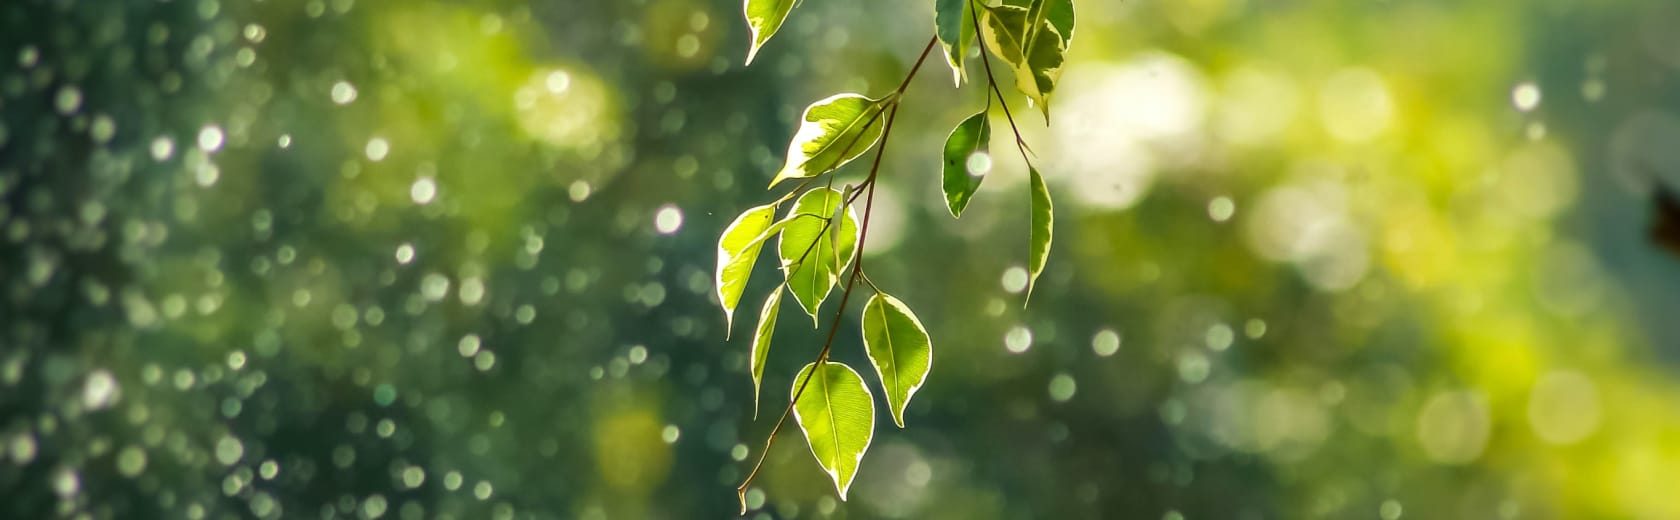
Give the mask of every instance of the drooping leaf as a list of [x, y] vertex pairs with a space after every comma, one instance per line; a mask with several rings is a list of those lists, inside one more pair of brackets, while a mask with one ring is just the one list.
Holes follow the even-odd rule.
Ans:
[[798, 0], [744, 0], [744, 14], [752, 35], [752, 41], [746, 60], [746, 64], [750, 65], [760, 49], [778, 30], [786, 19]]
[[954, 128], [944, 145], [942, 171], [942, 184], [949, 211], [955, 217], [959, 217], [984, 179], [984, 172], [976, 173], [970, 169], [971, 158], [977, 153], [984, 153], [987, 149], [990, 137], [990, 126], [985, 112], [980, 112], [966, 119]]
[[1024, 62], [1022, 51], [1025, 47], [1027, 35], [1027, 21], [1030, 10], [1026, 7], [1006, 4], [995, 6], [985, 6], [980, 13], [981, 37], [987, 47], [997, 56], [1012, 67]]
[[809, 178], [834, 170], [867, 151], [881, 135], [884, 125], [880, 113], [887, 103], [885, 99], [877, 100], [857, 94], [845, 93], [814, 102], [803, 112], [801, 125], [790, 142], [784, 165], [770, 184], [771, 188], [784, 179]]
[[1042, 175], [1036, 168], [1029, 165], [1031, 192], [1031, 206], [1029, 269], [1030, 273], [1027, 296], [1028, 300], [1037, 280], [1044, 269], [1048, 259], [1052, 241], [1053, 217], [1053, 206], [1050, 194]]
[[965, 78], [964, 59], [968, 49], [974, 39], [974, 27], [970, 22], [971, 0], [936, 0], [935, 9], [935, 18], [936, 32], [942, 45], [947, 62], [952, 70], [954, 83], [959, 87]]
[[718, 242], [715, 284], [719, 299], [726, 314], [726, 338], [732, 328], [732, 318], [763, 244], [761, 236], [770, 228], [774, 219], [774, 205], [768, 204], [751, 208], [742, 213], [723, 231]]
[[[1055, 29], [1056, 35], [1062, 39], [1065, 49], [1071, 42], [1074, 28], [1075, 14], [1072, 0], [1035, 0], [1030, 3], [1028, 28], [1039, 27], [1042, 23], [1047, 22]], [[1036, 39], [1037, 34], [1030, 34], [1028, 40]]]
[[[838, 211], [844, 200], [843, 192], [822, 186], [807, 191], [796, 201], [779, 239], [778, 251], [788, 288], [802, 308], [812, 317], [815, 327], [818, 308], [837, 282], [841, 271], [849, 264], [859, 237], [855, 208], [847, 208], [839, 221], [825, 228], [825, 223]], [[800, 214], [820, 215], [824, 218], [793, 218]]]
[[779, 311], [782, 290], [778, 287], [766, 300], [760, 314], [751, 349], [750, 362], [750, 369], [754, 386], [754, 413], [755, 419], [758, 412], [763, 372], [770, 347], [775, 325]]
[[909, 401], [924, 382], [931, 368], [931, 340], [924, 326], [903, 302], [889, 295], [878, 293], [865, 306], [862, 321], [863, 338], [866, 351], [880, 378], [886, 399], [895, 422], [900, 428], [904, 427], [903, 412]]
[[[860, 462], [872, 440], [874, 421], [874, 408], [872, 396], [860, 376], [851, 368], [841, 363], [831, 361], [821, 364], [813, 363], [805, 366], [794, 380], [792, 392], [799, 393], [800, 384], [805, 384], [804, 392], [798, 396], [793, 409], [794, 416], [819, 464], [834, 482], [840, 498], [844, 501]], [[809, 384], [805, 383], [807, 375], [817, 368], [817, 373], [809, 377]]]
[[[1010, 67], [1015, 76], [1017, 89], [1038, 105], [1048, 121], [1048, 103], [1060, 77], [1068, 39], [1062, 36], [1055, 24], [1057, 19], [1049, 16], [1033, 20], [1028, 8], [1014, 5], [1001, 5], [986, 8], [982, 21], [982, 37], [989, 48]], [[1065, 19], [1071, 28], [1071, 14]]]

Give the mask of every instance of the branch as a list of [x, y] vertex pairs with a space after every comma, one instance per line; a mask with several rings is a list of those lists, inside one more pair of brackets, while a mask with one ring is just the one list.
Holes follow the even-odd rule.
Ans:
[[[862, 258], [870, 224], [875, 183], [900, 104], [895, 101], [892, 105], [885, 121], [881, 142], [867, 178], [860, 186], [867, 185], [868, 196], [865, 201], [865, 210], [858, 243], [853, 254], [851, 273], [848, 277], [826, 339], [814, 362], [817, 366], [808, 373], [795, 390], [783, 412], [766, 439], [765, 446], [752, 470], [737, 489], [742, 515], [747, 512], [746, 493], [762, 466], [780, 430], [814, 375], [819, 372], [828, 359], [848, 302], [858, 280], [862, 275]], [[904, 92], [932, 49], [938, 41], [936, 36], [930, 39], [917, 60], [893, 94], [897, 96]], [[850, 200], [841, 203], [850, 204]]]
[[[1023, 158], [1030, 166], [1031, 162], [1029, 156], [1030, 148], [1026, 143], [1013, 119], [1012, 115], [1004, 95], [994, 79], [987, 51], [978, 18], [978, 10], [980, 6], [975, 2], [971, 1], [970, 6], [971, 19], [976, 33], [976, 37], [981, 47], [980, 53], [985, 71], [986, 79], [992, 93], [996, 95], [1013, 133], [1017, 147]], [[987, 102], [989, 107], [991, 96], [988, 95]]]

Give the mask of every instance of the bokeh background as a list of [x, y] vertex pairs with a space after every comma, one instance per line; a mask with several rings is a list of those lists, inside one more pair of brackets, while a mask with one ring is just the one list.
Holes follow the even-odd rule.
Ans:
[[[897, 84], [932, 31], [932, 1], [805, 0], [751, 68], [742, 66], [748, 39], [737, 0], [112, 0], [10, 0], [0, 5], [0, 518], [722, 518], [736, 514], [735, 490], [775, 416], [754, 417], [744, 332], [727, 342], [711, 279], [718, 231], [740, 211], [780, 194], [764, 192], [804, 105], [838, 91], [884, 94]], [[872, 279], [914, 307], [935, 338], [934, 370], [899, 431], [883, 415], [848, 502], [841, 502], [795, 431], [782, 437], [749, 497], [751, 518], [1680, 518], [1680, 261], [1648, 242], [1653, 185], [1680, 185], [1680, 4], [1663, 0], [1408, 1], [1081, 0], [1078, 31], [1050, 122], [1011, 98], [1057, 198], [1056, 249], [1030, 307], [1022, 309], [1027, 228], [1025, 172], [1000, 127], [993, 171], [961, 221], [950, 218], [939, 195], [939, 147], [950, 128], [984, 102], [981, 88], [957, 89], [936, 56], [911, 85], [885, 162], [867, 252]], [[767, 404], [785, 400], [792, 375], [821, 346], [819, 333], [783, 318], [764, 385]], [[836, 359], [864, 365], [854, 318], [840, 331]], [[753, 310], [778, 275], [764, 260], [742, 306]]]

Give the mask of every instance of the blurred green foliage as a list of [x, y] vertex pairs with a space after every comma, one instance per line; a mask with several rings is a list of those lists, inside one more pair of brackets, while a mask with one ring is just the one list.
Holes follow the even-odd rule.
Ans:
[[[727, 341], [711, 281], [717, 234], [733, 216], [761, 200], [804, 105], [837, 92], [886, 93], [933, 31], [933, 2], [805, 1], [747, 69], [748, 31], [735, 1], [15, 0], [0, 4], [0, 517], [677, 518], [733, 515], [736, 485], [769, 422], [753, 419], [747, 333]], [[750, 500], [754, 517], [945, 518], [1662, 518], [1680, 516], [1672, 489], [1680, 463], [1680, 264], [1645, 241], [1652, 183], [1680, 184], [1680, 6], [1662, 1], [1085, 2], [1048, 126], [1032, 110], [1017, 111], [1057, 200], [1057, 249], [1025, 310], [1026, 167], [1003, 153], [959, 220], [952, 220], [940, 192], [941, 143], [984, 99], [927, 70], [908, 88], [866, 250], [874, 279], [917, 310], [941, 356], [905, 416], [914, 429], [880, 428], [845, 503], [798, 442], [778, 443]], [[764, 400], [776, 403], [816, 345], [808, 332], [785, 330], [765, 372]], [[865, 366], [857, 328], [841, 328], [835, 358]], [[761, 294], [776, 277], [762, 264], [749, 293]]]

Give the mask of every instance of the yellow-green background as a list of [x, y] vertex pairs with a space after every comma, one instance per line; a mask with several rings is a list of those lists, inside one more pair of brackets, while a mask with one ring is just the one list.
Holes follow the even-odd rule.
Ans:
[[[744, 322], [728, 342], [711, 284], [717, 233], [737, 213], [781, 194], [764, 192], [804, 105], [839, 91], [881, 95], [897, 84], [932, 31], [932, 1], [805, 0], [749, 69], [739, 2], [728, 0], [381, 1], [377, 0], [10, 1], [0, 5], [0, 518], [715, 518], [735, 515], [735, 490], [775, 416], [753, 416]], [[939, 192], [939, 149], [948, 130], [984, 103], [981, 88], [956, 88], [936, 55], [909, 87], [884, 165], [866, 255], [872, 279], [914, 308], [934, 338], [934, 369], [897, 430], [883, 414], [848, 501], [841, 503], [795, 432], [785, 431], [749, 497], [753, 517], [955, 518], [1680, 518], [1680, 261], [1647, 241], [1653, 183], [1680, 184], [1680, 6], [1666, 1], [1085, 1], [1049, 124], [1016, 96], [1010, 101], [1057, 199], [1055, 251], [1029, 308], [1020, 307], [1028, 219], [1024, 170], [997, 118], [995, 166], [961, 221], [949, 218]], [[822, 335], [786, 308], [765, 381], [765, 403], [785, 401], [792, 373], [816, 354]], [[854, 314], [838, 336], [835, 359], [864, 367]], [[777, 275], [765, 261], [741, 305], [750, 318]]]

